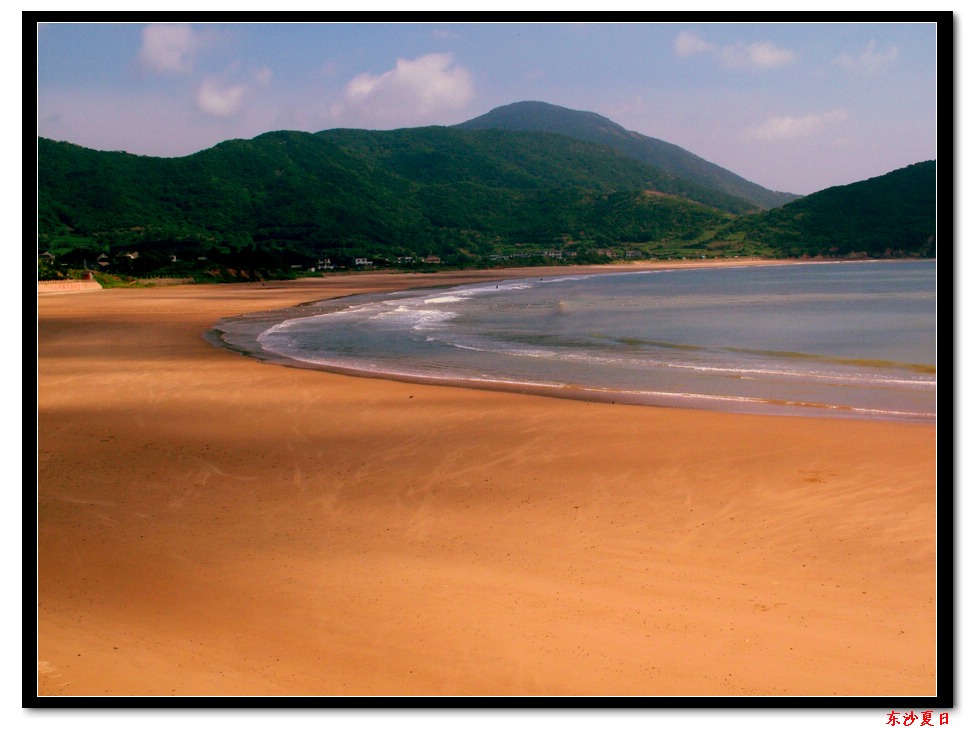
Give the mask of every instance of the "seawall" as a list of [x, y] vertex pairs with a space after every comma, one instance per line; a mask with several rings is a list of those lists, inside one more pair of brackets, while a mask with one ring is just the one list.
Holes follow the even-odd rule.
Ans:
[[37, 293], [58, 292], [92, 291], [102, 289], [101, 285], [96, 281], [92, 280], [64, 280], [60, 281], [37, 281]]

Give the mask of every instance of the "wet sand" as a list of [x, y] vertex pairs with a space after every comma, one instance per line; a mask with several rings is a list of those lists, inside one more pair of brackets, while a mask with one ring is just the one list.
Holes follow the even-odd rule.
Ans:
[[369, 273], [289, 282], [39, 294], [38, 694], [47, 696], [354, 695], [933, 696], [936, 686], [935, 426], [923, 424], [739, 415], [607, 404], [362, 378], [266, 364], [209, 345], [201, 335], [222, 317], [361, 292], [539, 275], [539, 270], [422, 275]]

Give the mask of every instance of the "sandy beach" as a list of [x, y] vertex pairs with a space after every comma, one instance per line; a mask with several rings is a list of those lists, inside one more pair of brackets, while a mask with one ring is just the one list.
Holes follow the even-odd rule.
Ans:
[[538, 269], [430, 274], [363, 273], [289, 282], [43, 293], [38, 295], [38, 694], [42, 696], [450, 696], [928, 696], [936, 694], [936, 428], [928, 424], [740, 415], [598, 403], [362, 378], [268, 364], [211, 346], [202, 336], [220, 318], [354, 293], [539, 275]]

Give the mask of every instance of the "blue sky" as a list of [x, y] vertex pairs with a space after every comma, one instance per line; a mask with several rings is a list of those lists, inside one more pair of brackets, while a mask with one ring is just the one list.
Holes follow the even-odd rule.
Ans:
[[708, 24], [663, 23], [429, 24], [425, 23], [221, 24], [44, 24], [37, 29], [37, 134], [94, 148], [163, 156], [186, 155], [230, 138], [249, 138], [277, 128], [313, 131], [337, 127], [388, 128], [455, 124], [516, 101], [537, 100], [604, 115], [628, 129], [671, 142], [768, 188], [803, 194], [872, 177], [936, 155], [936, 28], [934, 24], [740, 23]]
[[[935, 155], [935, 30], [928, 26], [889, 24], [830, 25], [735, 25], [491, 26], [485, 25], [335, 26], [191, 26], [189, 34], [145, 40], [146, 26], [46, 25], [38, 31], [38, 134], [101, 149], [125, 149], [142, 154], [181, 155], [205, 148], [227, 137], [248, 137], [279, 127], [312, 131], [339, 126], [385, 127], [456, 123], [513, 101], [534, 99], [600, 113], [632, 130], [670, 141], [767, 187], [804, 193], [877, 175]], [[645, 728], [657, 724], [701, 727], [716, 719], [721, 727], [857, 728], [882, 725], [886, 711], [776, 712], [736, 713], [705, 711], [697, 724], [684, 710], [599, 719]], [[974, 479], [973, 398], [962, 377], [957, 391], [948, 394], [959, 414], [958, 485]], [[959, 285], [955, 307], [960, 313], [954, 345], [960, 373], [973, 365], [973, 290]], [[975, 70], [966, 53], [964, 11], [957, 11], [958, 125], [967, 118], [966, 89]], [[421, 106], [389, 102], [411, 68], [417, 71], [416, 97], [424, 79], [437, 110], [419, 120]], [[347, 98], [351, 81], [385, 78], [387, 112], [401, 115], [394, 122], [367, 107], [382, 104], [383, 83], [373, 83], [371, 95]], [[955, 244], [948, 261], [959, 282], [975, 280], [975, 268], [965, 246]], [[20, 58], [20, 28], [10, 23], [7, 41], [13, 70]], [[957, 154], [961, 201], [972, 157], [959, 146]], [[959, 645], [961, 666], [971, 674], [972, 631]], [[18, 279], [5, 294], [10, 312], [23, 307]], [[972, 531], [960, 531], [958, 557], [972, 558]], [[422, 714], [396, 721], [431, 727], [444, 718]], [[21, 378], [13, 377], [5, 394], [14, 405], [22, 400]], [[954, 236], [966, 242], [965, 211], [959, 205]], [[417, 59], [447, 53], [450, 63], [415, 66]], [[961, 602], [971, 604], [971, 581], [959, 574]], [[21, 464], [21, 448], [14, 440], [4, 454], [10, 463]], [[957, 524], [973, 524], [972, 500], [966, 501]], [[957, 707], [951, 711], [952, 725], [960, 726], [971, 713]], [[6, 531], [19, 546], [20, 518]], [[560, 722], [582, 726], [592, 721], [562, 716]], [[9, 88], [20, 87], [19, 69], [8, 78]], [[16, 220], [23, 209], [16, 203], [8, 212]], [[398, 59], [408, 63], [397, 75]], [[17, 200], [19, 185], [7, 197]]]

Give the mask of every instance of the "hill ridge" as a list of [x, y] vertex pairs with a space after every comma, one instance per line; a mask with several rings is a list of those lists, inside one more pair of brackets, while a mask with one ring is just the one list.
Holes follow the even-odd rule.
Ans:
[[745, 199], [762, 210], [776, 207], [801, 197], [794, 194], [769, 190], [671, 143], [626, 129], [615, 122], [594, 112], [574, 110], [541, 101], [521, 101], [495, 108], [485, 114], [453, 126], [466, 129], [500, 129], [553, 132], [612, 147], [630, 157], [652, 165], [689, 182], [719, 190], [731, 196]]
[[936, 249], [936, 165], [930, 160], [859, 183], [831, 188], [768, 211], [738, 215], [691, 200], [687, 194], [708, 192], [610, 147], [557, 133], [424, 127], [389, 131], [342, 129], [313, 133], [294, 131], [269, 132], [248, 140], [234, 139], [182, 158], [160, 158], [91, 150], [74, 144], [38, 138], [38, 255], [39, 277], [57, 278], [73, 267], [137, 276], [279, 277], [367, 260], [379, 265], [408, 267], [436, 261], [451, 266], [489, 266], [516, 258], [518, 264], [599, 263], [615, 258], [722, 257], [742, 255], [855, 257], [872, 256], [933, 256]]

